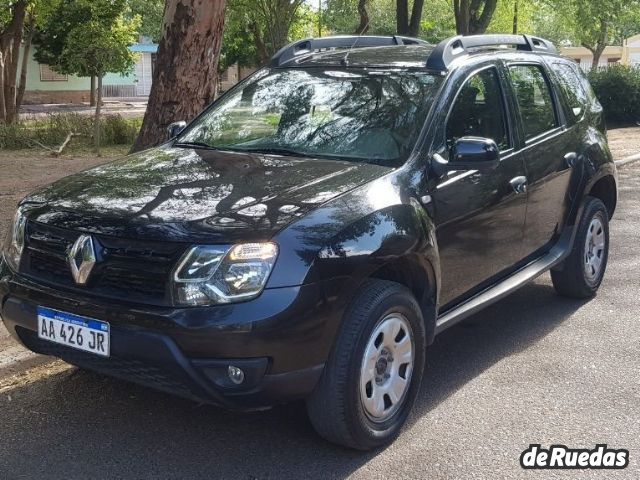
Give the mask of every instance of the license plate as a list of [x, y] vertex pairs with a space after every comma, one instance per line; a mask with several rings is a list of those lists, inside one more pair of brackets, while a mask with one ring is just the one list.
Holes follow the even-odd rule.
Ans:
[[80, 316], [43, 307], [38, 307], [38, 337], [42, 339], [105, 357], [110, 356], [110, 325], [106, 322]]

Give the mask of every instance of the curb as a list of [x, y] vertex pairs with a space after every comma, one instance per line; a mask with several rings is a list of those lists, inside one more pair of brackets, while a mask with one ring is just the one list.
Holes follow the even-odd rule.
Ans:
[[637, 161], [640, 161], [640, 153], [632, 155], [620, 160], [617, 160], [614, 162], [617, 168]]
[[16, 374], [42, 364], [50, 363], [53, 359], [47, 356], [35, 354], [16, 344], [8, 347], [0, 353], [0, 378]]

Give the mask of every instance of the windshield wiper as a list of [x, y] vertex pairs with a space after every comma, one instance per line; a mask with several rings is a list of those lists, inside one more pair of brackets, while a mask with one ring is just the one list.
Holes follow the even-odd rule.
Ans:
[[175, 147], [184, 148], [200, 148], [212, 150], [217, 150], [217, 148], [208, 144], [204, 142], [194, 141], [191, 141], [187, 142], [176, 142], [172, 145]]
[[263, 148], [250, 148], [246, 149], [244, 148], [240, 148], [234, 149], [235, 151], [251, 153], [262, 153], [267, 154], [280, 155], [300, 157], [307, 157], [310, 155], [300, 152], [284, 148], [270, 147], [265, 147]]

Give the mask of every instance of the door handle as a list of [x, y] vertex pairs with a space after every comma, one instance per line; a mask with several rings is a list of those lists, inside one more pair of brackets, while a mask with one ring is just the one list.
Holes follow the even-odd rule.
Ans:
[[510, 180], [510, 182], [509, 182], [513, 189], [516, 194], [526, 193], [527, 191], [527, 178], [524, 176], [519, 176]]
[[568, 152], [564, 157], [564, 159], [568, 167], [571, 168], [575, 167], [575, 166], [577, 162], [578, 156], [576, 152]]

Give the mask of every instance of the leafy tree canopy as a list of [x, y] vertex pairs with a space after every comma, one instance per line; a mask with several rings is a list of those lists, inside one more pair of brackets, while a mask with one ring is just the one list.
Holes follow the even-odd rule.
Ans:
[[34, 56], [38, 62], [47, 64], [61, 73], [83, 76], [102, 76], [108, 72], [127, 73], [134, 67], [136, 56], [127, 47], [136, 42], [141, 21], [140, 17], [131, 13], [126, 0], [61, 0], [45, 24], [41, 25], [34, 38], [34, 43], [37, 47]]
[[263, 64], [280, 48], [290, 41], [318, 35], [318, 12], [299, 0], [292, 1], [286, 0], [229, 0], [227, 4], [224, 37], [218, 70], [223, 71], [235, 63], [245, 66], [257, 66]]
[[139, 30], [139, 34], [152, 40], [157, 43], [160, 41], [162, 34], [162, 28], [164, 9], [164, 0], [128, 0], [129, 8], [128, 20], [137, 16], [141, 18], [141, 24]]

